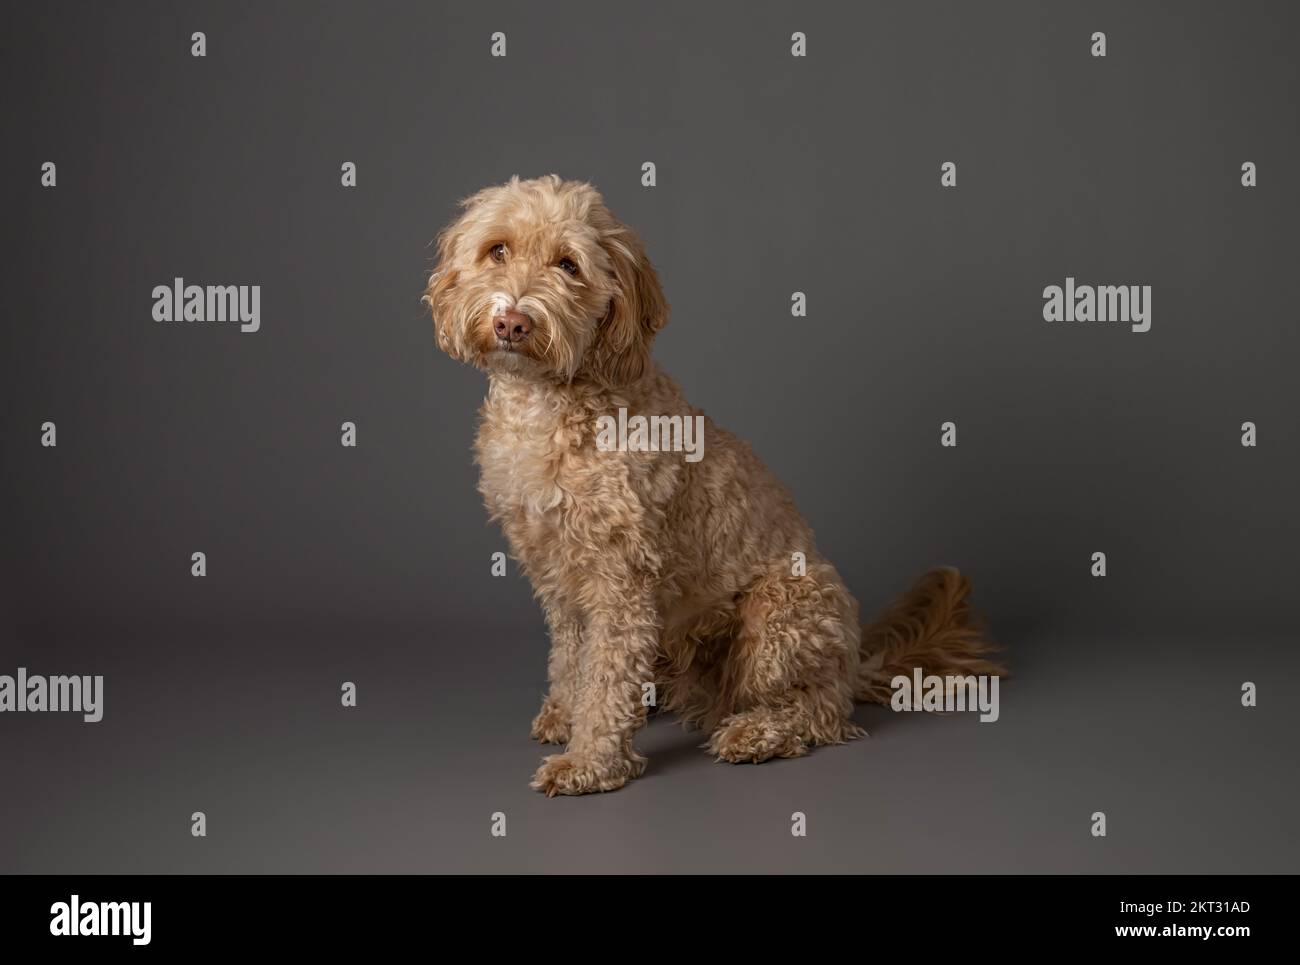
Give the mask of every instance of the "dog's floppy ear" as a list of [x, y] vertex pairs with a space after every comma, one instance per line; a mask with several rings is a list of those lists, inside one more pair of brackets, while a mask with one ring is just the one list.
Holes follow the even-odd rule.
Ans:
[[[429, 307], [433, 318], [438, 346], [455, 359], [462, 360], [459, 338], [463, 328], [455, 317], [457, 311], [464, 311], [466, 306], [457, 302], [453, 295], [459, 276], [455, 261], [463, 246], [463, 242], [472, 229], [485, 202], [502, 192], [500, 187], [487, 187], [458, 202], [464, 212], [444, 228], [437, 238], [437, 263], [429, 278], [422, 301]], [[506, 187], [515, 187], [519, 180], [515, 176]]]
[[430, 276], [422, 300], [429, 308], [433, 319], [438, 347], [453, 358], [460, 359], [451, 330], [451, 314], [453, 310], [449, 296], [458, 279], [458, 271], [453, 267], [452, 260], [461, 223], [459, 219], [442, 231], [437, 240], [437, 263]]
[[594, 377], [613, 388], [635, 381], [642, 375], [650, 359], [650, 344], [655, 334], [668, 322], [668, 306], [655, 270], [649, 261], [640, 242], [630, 230], [623, 228], [607, 236], [602, 243], [611, 261], [616, 286], [606, 315], [602, 320], [589, 356], [589, 367]]

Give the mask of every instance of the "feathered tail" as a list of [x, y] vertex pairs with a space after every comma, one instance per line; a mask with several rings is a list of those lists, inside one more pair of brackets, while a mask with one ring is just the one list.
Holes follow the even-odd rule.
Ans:
[[924, 674], [941, 676], [988, 675], [1005, 675], [1005, 668], [984, 657], [997, 649], [983, 637], [981, 621], [971, 611], [967, 600], [971, 584], [956, 568], [944, 567], [929, 571], [876, 621], [863, 628], [861, 647], [862, 656], [855, 695], [858, 700], [889, 704], [892, 695], [891, 680], [900, 675], [911, 677], [914, 668], [921, 667]]

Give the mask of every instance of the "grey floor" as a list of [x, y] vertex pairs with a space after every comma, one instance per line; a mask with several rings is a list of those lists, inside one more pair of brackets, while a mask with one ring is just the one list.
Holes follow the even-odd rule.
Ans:
[[[652, 721], [639, 742], [652, 761], [644, 778], [613, 794], [550, 801], [527, 788], [541, 751], [526, 734], [542, 690], [544, 651], [539, 625], [483, 632], [442, 631], [435, 640], [350, 628], [237, 637], [192, 629], [171, 643], [106, 642], [100, 652], [107, 679], [104, 722], [91, 726], [65, 715], [12, 715], [2, 734], [5, 769], [0, 870], [18, 872], [814, 872], [1294, 872], [1300, 864], [1294, 821], [1296, 738], [1285, 695], [1265, 687], [1254, 710], [1240, 707], [1239, 681], [1296, 679], [1300, 658], [1280, 641], [1057, 637], [1016, 638], [1009, 651], [1017, 676], [1003, 686], [1000, 721], [981, 725], [972, 714], [943, 717], [860, 708], [871, 739], [795, 760], [740, 767], [714, 763], [698, 747], [701, 738], [665, 718]], [[339, 706], [339, 681], [358, 682], [358, 708]], [[191, 813], [207, 814], [207, 838], [189, 835]], [[1107, 813], [1108, 837], [1090, 835], [1091, 813]], [[808, 815], [806, 838], [789, 833], [794, 811]], [[32, 641], [47, 663], [59, 656], [57, 644]], [[493, 812], [506, 815], [506, 836], [490, 835]]]

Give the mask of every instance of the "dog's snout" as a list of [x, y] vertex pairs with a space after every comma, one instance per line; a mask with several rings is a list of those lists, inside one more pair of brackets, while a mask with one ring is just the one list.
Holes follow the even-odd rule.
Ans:
[[493, 321], [494, 332], [498, 338], [513, 343], [519, 342], [528, 337], [532, 329], [532, 319], [526, 314], [513, 309], [507, 309], [495, 315]]

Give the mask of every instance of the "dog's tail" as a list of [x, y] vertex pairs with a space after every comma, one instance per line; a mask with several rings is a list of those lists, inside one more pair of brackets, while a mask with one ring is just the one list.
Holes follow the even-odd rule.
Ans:
[[929, 571], [875, 622], [863, 627], [861, 649], [862, 655], [855, 694], [858, 700], [890, 704], [892, 692], [891, 681], [898, 675], [911, 677], [915, 668], [922, 668], [923, 674], [940, 676], [1005, 675], [1005, 669], [985, 656], [997, 650], [983, 635], [981, 622], [972, 612], [967, 600], [971, 584], [956, 568], [944, 567]]

